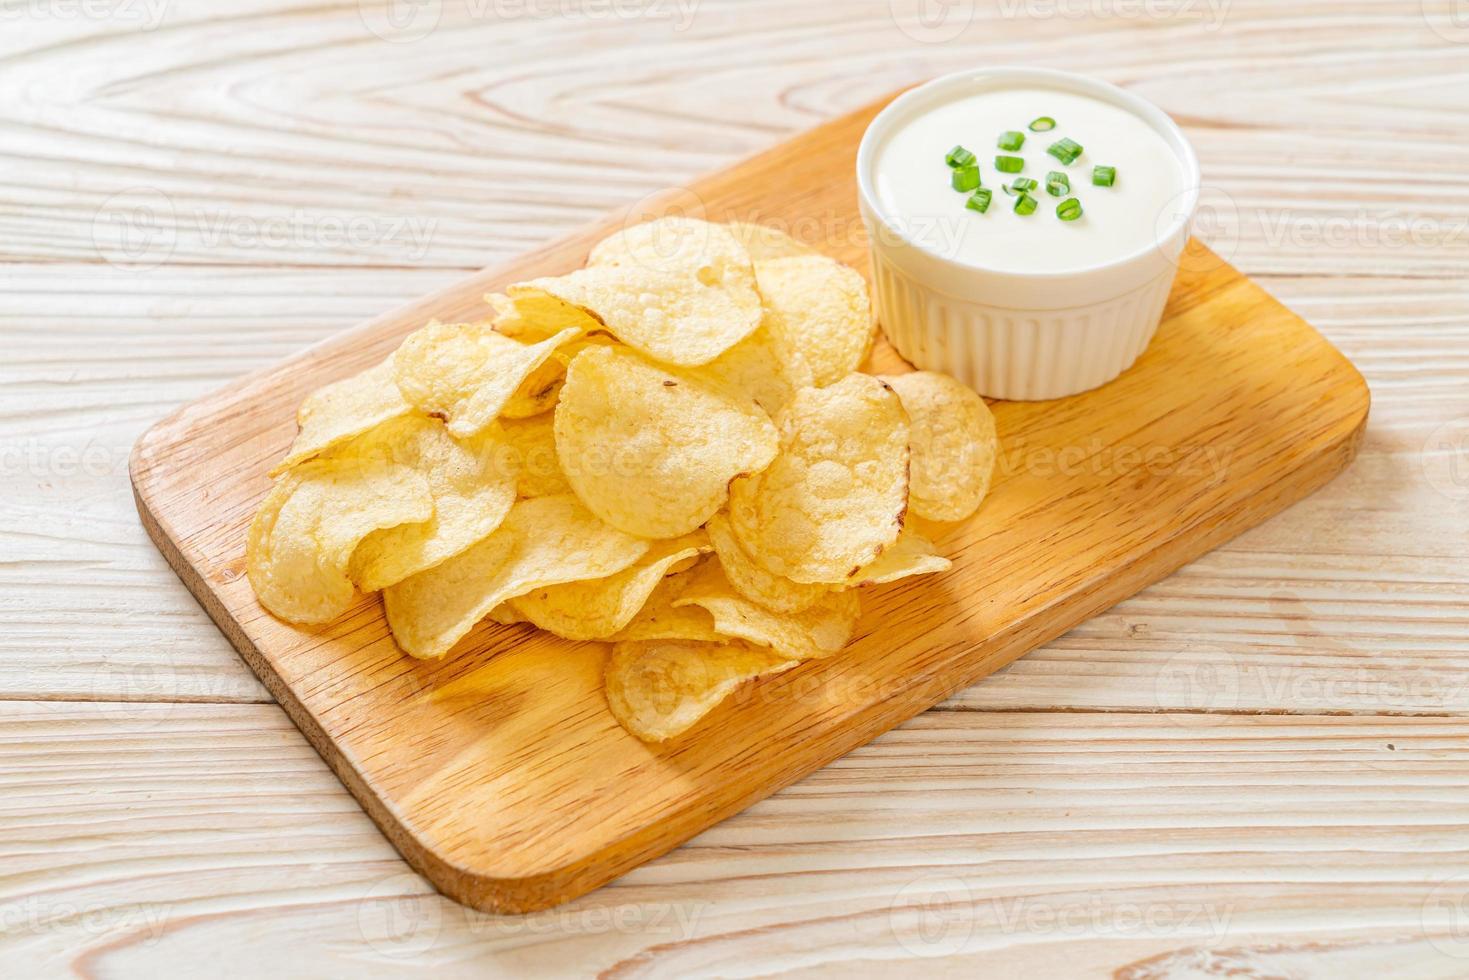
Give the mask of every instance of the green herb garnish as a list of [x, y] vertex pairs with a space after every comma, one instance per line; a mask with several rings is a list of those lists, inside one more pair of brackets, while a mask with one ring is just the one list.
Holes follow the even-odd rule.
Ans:
[[1063, 138], [1047, 148], [1047, 153], [1059, 160], [1065, 165], [1071, 165], [1084, 151], [1084, 147], [1068, 138]]
[[981, 178], [978, 166], [969, 166], [953, 170], [951, 177], [951, 185], [956, 192], [969, 192], [981, 186]]
[[980, 213], [985, 213], [988, 209], [990, 205], [992, 197], [992, 192], [988, 189], [984, 188], [980, 188], [973, 193], [966, 203], [966, 207]]
[[1014, 206], [1015, 213], [1021, 215], [1029, 215], [1035, 212], [1037, 205], [1036, 199], [1027, 194], [1022, 193], [1016, 200]]
[[1036, 189], [1038, 185], [1036, 180], [1026, 177], [1019, 177], [1004, 187], [1006, 192], [1014, 196]]
[[1024, 143], [1026, 138], [1024, 134], [1018, 131], [1006, 131], [998, 138], [997, 145], [999, 149], [1010, 151], [1017, 151], [1021, 149]]
[[1025, 161], [1022, 157], [1001, 155], [995, 157], [995, 165], [997, 170], [1004, 173], [1019, 173], [1024, 169]]
[[1093, 185], [1103, 187], [1110, 187], [1115, 184], [1116, 176], [1116, 168], [1108, 166], [1097, 166], [1093, 168], [1092, 181]]
[[1052, 171], [1047, 174], [1046, 181], [1046, 190], [1052, 197], [1062, 197], [1070, 192], [1069, 178], [1064, 172]]
[[1082, 204], [1075, 198], [1070, 198], [1058, 205], [1056, 211], [1058, 218], [1063, 221], [1074, 221], [1081, 217], [1083, 213]]
[[946, 162], [951, 168], [958, 169], [973, 166], [978, 162], [976, 156], [961, 145], [956, 145], [945, 157]]
[[1030, 123], [1028, 128], [1033, 132], [1047, 132], [1053, 130], [1056, 125], [1056, 121], [1052, 118], [1045, 115], [1034, 120]]

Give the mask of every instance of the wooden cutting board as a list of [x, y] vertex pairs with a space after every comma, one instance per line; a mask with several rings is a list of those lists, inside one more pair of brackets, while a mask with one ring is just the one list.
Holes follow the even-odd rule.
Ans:
[[[257, 605], [243, 568], [246, 529], [295, 430], [294, 411], [307, 392], [377, 362], [426, 320], [484, 316], [483, 294], [507, 283], [579, 267], [592, 244], [623, 223], [673, 211], [705, 218], [770, 223], [861, 269], [868, 267], [853, 178], [857, 143], [879, 104], [819, 128], [772, 151], [356, 328], [170, 415], [139, 440], [130, 465], [141, 519], [166, 558], [291, 717], [409, 862], [448, 896], [489, 912], [522, 912], [546, 908], [587, 892], [903, 722], [1314, 491], [1345, 469], [1355, 453], [1368, 416], [1369, 394], [1359, 372], [1313, 329], [1199, 244], [1189, 247], [1158, 338], [1131, 371], [1098, 391], [1056, 402], [994, 404], [1004, 448], [992, 494], [976, 518], [942, 530], [937, 544], [956, 564], [948, 574], [869, 590], [856, 640], [842, 655], [754, 685], [677, 742], [653, 748], [624, 733], [607, 710], [600, 685], [605, 645], [569, 643], [524, 627], [483, 624], [444, 662], [416, 662], [397, 651], [375, 596], [326, 628], [300, 629], [275, 621]], [[891, 349], [880, 343], [873, 369], [904, 369]]]

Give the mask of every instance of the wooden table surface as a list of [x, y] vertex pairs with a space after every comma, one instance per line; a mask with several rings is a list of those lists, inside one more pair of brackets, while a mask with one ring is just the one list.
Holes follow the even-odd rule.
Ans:
[[[4, 0], [0, 12], [0, 967], [4, 976], [797, 976], [1276, 977], [1469, 977], [1469, 167], [1469, 5], [1463, 0], [846, 0], [824, 3], [783, 0]], [[1331, 338], [1369, 378], [1375, 405], [1362, 455], [1344, 477], [1314, 497], [940, 707], [589, 897], [532, 917], [496, 919], [441, 900], [401, 862], [162, 562], [136, 520], [125, 466], [132, 441], [171, 408], [392, 306], [907, 84], [952, 70], [993, 62], [1076, 68], [1113, 80], [1160, 104], [1188, 129], [1207, 175], [1205, 238]]]

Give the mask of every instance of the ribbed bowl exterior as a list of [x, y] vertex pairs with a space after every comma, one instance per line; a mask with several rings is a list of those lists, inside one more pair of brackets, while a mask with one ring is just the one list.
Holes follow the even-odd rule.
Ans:
[[1172, 268], [1139, 287], [1106, 302], [1063, 310], [1023, 310], [985, 305], [944, 296], [918, 284], [874, 248], [873, 258], [878, 316], [885, 334], [903, 357], [920, 368], [951, 374], [987, 397], [1005, 400], [1048, 400], [1083, 392], [1111, 381], [1132, 365], [1146, 348], [1157, 329], [1173, 282]]

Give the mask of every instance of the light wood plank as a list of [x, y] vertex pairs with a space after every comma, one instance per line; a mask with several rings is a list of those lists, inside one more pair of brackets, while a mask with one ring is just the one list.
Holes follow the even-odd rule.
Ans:
[[939, 713], [921, 717], [607, 888], [560, 909], [519, 918], [488, 917], [441, 899], [406, 869], [274, 706], [132, 705], [130, 718], [110, 719], [110, 705], [0, 704], [0, 850], [9, 855], [0, 878], [0, 959], [22, 975], [150, 976], [163, 964], [202, 964], [240, 955], [252, 976], [721, 976], [862, 974], [914, 968], [936, 976], [1190, 977], [1207, 963], [1229, 963], [1250, 975], [1462, 977], [1449, 902], [1469, 892], [1468, 761], [1460, 722], [1438, 719]]

